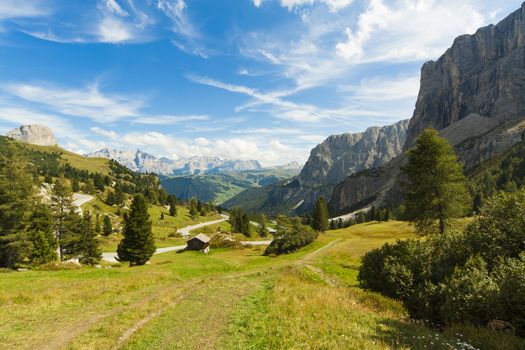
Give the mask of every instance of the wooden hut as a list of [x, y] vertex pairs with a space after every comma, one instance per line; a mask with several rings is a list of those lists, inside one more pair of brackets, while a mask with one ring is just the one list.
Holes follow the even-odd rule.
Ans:
[[209, 244], [210, 238], [207, 236], [203, 234], [199, 234], [187, 240], [187, 250], [200, 251], [207, 253], [209, 252]]

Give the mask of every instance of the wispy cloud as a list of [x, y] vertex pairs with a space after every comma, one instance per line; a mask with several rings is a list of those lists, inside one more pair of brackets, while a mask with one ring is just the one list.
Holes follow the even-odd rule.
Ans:
[[103, 136], [112, 140], [115, 141], [119, 139], [119, 135], [115, 132], [110, 130], [106, 130], [99, 127], [93, 127], [89, 129], [94, 133], [98, 135]]
[[172, 41], [173, 44], [181, 50], [187, 53], [207, 58], [209, 57], [210, 51], [206, 49], [202, 42], [203, 38], [201, 33], [191, 20], [187, 12], [187, 6], [185, 0], [157, 0], [156, 3], [157, 8], [162, 11], [165, 15], [171, 19], [172, 23], [172, 32], [177, 36]]
[[184, 115], [180, 116], [166, 115], [160, 115], [162, 116], [157, 116], [141, 117], [137, 118], [132, 121], [132, 124], [160, 125], [167, 125], [193, 121], [208, 121], [210, 118], [206, 115]]
[[51, 11], [49, 7], [44, 6], [46, 2], [38, 0], [29, 1], [11, 0], [2, 0], [0, 3], [0, 21], [2, 20], [14, 18], [23, 18], [36, 17], [48, 15]]
[[59, 86], [48, 83], [35, 83], [31, 84], [23, 83], [13, 83], [2, 86], [3, 90], [11, 95], [30, 102], [46, 106], [55, 111], [67, 115], [89, 118], [98, 122], [112, 122], [123, 118], [136, 117], [140, 116], [139, 110], [144, 106], [145, 102], [139, 97], [122, 96], [115, 94], [103, 94], [96, 83], [82, 88], [76, 88]]

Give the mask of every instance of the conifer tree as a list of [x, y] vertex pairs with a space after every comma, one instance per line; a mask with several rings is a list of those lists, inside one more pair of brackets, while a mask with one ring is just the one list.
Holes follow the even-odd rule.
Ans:
[[86, 210], [83, 214], [82, 221], [82, 229], [80, 234], [78, 247], [79, 261], [84, 264], [90, 265], [94, 265], [98, 263], [102, 257], [102, 253], [99, 247], [99, 242], [96, 237], [97, 233], [96, 234], [95, 224], [91, 212]]
[[42, 204], [38, 204], [33, 211], [30, 219], [29, 234], [29, 241], [31, 242], [32, 246], [31, 252], [29, 258], [31, 264], [36, 266], [56, 260], [58, 244], [54, 232], [54, 226], [51, 212], [48, 206]]
[[27, 238], [27, 229], [28, 221], [31, 211], [31, 206], [34, 202], [34, 197], [33, 180], [27, 159], [21, 154], [12, 141], [6, 141], [0, 151], [0, 267], [6, 267], [13, 268], [30, 254], [30, 245]]
[[198, 216], [199, 212], [197, 206], [197, 200], [194, 198], [193, 197], [190, 201], [189, 206], [190, 216], [195, 219]]
[[404, 184], [403, 188], [406, 207], [406, 216], [415, 225], [416, 231], [422, 234], [436, 232], [442, 233], [446, 230], [447, 222], [450, 218], [463, 216], [469, 208], [471, 200], [465, 184], [465, 177], [452, 147], [444, 138], [440, 137], [435, 129], [427, 128], [418, 139], [414, 148], [410, 149], [407, 154], [409, 162], [401, 168], [408, 181]]
[[129, 214], [125, 216], [124, 221], [123, 238], [118, 247], [117, 252], [119, 261], [128, 261], [130, 266], [143, 265], [148, 261], [154, 253], [156, 249], [154, 237], [152, 231], [152, 224], [149, 218], [147, 203], [145, 198], [141, 195], [135, 195], [132, 202]]
[[175, 217], [177, 214], [177, 210], [176, 206], [177, 202], [177, 198], [175, 195], [171, 195], [168, 197], [169, 207], [169, 212], [170, 216]]
[[265, 222], [264, 221], [260, 224], [259, 229], [259, 233], [260, 237], [267, 237], [269, 233], [269, 231], [267, 227]]
[[322, 197], [320, 197], [315, 206], [312, 216], [312, 227], [316, 230], [323, 232], [327, 230], [329, 226], [329, 214], [327, 205], [325, 199]]
[[109, 216], [107, 215], [105, 215], [103, 221], [103, 235], [105, 236], [110, 236], [113, 230], [111, 220]]
[[[54, 223], [55, 223], [55, 231], [59, 245], [59, 252], [61, 261], [64, 261], [64, 254], [65, 232], [69, 231], [70, 234], [75, 231], [74, 227], [67, 228], [66, 221], [73, 226], [75, 226], [74, 220], [79, 218], [68, 217], [74, 210], [73, 206], [72, 193], [71, 189], [64, 178], [58, 178], [54, 184], [51, 196], [51, 205]], [[67, 239], [71, 241], [71, 234]]]

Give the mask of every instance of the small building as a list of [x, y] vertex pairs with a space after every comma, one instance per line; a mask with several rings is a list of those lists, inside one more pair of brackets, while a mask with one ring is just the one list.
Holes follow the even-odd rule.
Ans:
[[210, 238], [207, 236], [203, 234], [199, 234], [187, 240], [187, 250], [200, 251], [207, 253], [209, 252], [209, 244]]

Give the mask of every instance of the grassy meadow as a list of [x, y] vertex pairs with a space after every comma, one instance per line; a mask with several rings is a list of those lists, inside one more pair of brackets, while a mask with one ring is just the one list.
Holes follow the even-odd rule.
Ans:
[[316, 242], [292, 254], [273, 258], [262, 256], [261, 247], [238, 250], [213, 249], [208, 256], [197, 252], [167, 253], [154, 256], [149, 265], [131, 268], [118, 265], [103, 268], [73, 267], [67, 270], [6, 272], [0, 274], [0, 349], [35, 349], [288, 349], [467, 349], [467, 343], [482, 349], [524, 349], [525, 342], [506, 333], [496, 333], [465, 326], [440, 331], [409, 320], [403, 306], [396, 301], [357, 288], [357, 272], [360, 256], [368, 250], [394, 240], [414, 236], [407, 223], [392, 221], [387, 223], [366, 223], [322, 234]]

